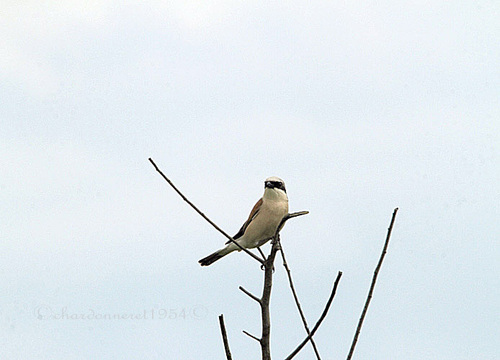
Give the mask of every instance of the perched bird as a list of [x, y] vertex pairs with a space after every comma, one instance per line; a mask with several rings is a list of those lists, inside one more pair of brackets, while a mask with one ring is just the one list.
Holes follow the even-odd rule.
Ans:
[[[238, 244], [245, 248], [255, 248], [261, 246], [273, 237], [281, 221], [288, 213], [288, 198], [286, 192], [284, 181], [276, 176], [265, 179], [265, 190], [262, 198], [257, 201], [248, 218], [238, 232], [233, 238]], [[198, 262], [203, 266], [207, 266], [218, 260], [228, 254], [236, 250], [242, 251], [237, 245], [228, 240], [226, 247], [222, 248], [202, 259]]]

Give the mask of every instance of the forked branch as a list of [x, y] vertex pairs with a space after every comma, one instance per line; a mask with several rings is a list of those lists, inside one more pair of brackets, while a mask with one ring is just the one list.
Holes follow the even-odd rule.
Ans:
[[[311, 331], [309, 329], [292, 281], [291, 273], [286, 262], [285, 255], [280, 245], [279, 234], [288, 219], [303, 215], [308, 214], [308, 211], [304, 211], [288, 214], [281, 221], [272, 240], [271, 252], [266, 259], [259, 248], [259, 250], [265, 259], [262, 259], [239, 244], [230, 236], [219, 227], [194, 205], [163, 173], [150, 157], [149, 160], [156, 170], [181, 198], [186, 202], [201, 216], [217, 230], [240, 249], [256, 260], [262, 265], [264, 272], [264, 284], [261, 299], [240, 286], [240, 290], [257, 302], [258, 302], [261, 308], [262, 324], [262, 332], [261, 339], [243, 330], [246, 335], [259, 342], [261, 346], [262, 356], [262, 360], [270, 360], [270, 314], [269, 310], [272, 285], [272, 280], [274, 269], [274, 262], [277, 251], [281, 249], [283, 264], [287, 273], [291, 289], [305, 329], [308, 335], [285, 360], [290, 360], [297, 355], [306, 344], [310, 340], [314, 349], [317, 359], [320, 360], [319, 353], [313, 340], [314, 335], [325, 318], [333, 301], [342, 273], [343, 272], [339, 271], [329, 298], [320, 317]], [[393, 227], [398, 209], [397, 207], [393, 213], [383, 249], [378, 263], [375, 269], [366, 301], [360, 318], [355, 333], [347, 359], [351, 360], [373, 293], [379, 272], [386, 254]], [[227, 360], [232, 360], [224, 322], [223, 315], [219, 315], [219, 322]]]

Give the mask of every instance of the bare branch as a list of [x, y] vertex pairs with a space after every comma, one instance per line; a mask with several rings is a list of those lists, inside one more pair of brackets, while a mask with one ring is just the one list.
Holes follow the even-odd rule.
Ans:
[[242, 332], [246, 335], [260, 343], [261, 340], [255, 336], [251, 334], [244, 330]]
[[260, 247], [257, 247], [258, 250], [264, 261], [265, 261], [266, 258], [264, 253], [263, 252]]
[[[308, 335], [310, 335], [310, 331], [304, 314], [300, 303], [297, 295], [295, 289], [292, 278], [290, 269], [289, 268], [285, 256], [282, 246], [280, 246], [281, 254], [283, 262], [283, 265], [286, 271], [288, 278], [290, 287], [296, 304], [303, 323], [305, 329]], [[311, 336], [310, 340], [314, 350], [317, 359], [320, 360], [320, 355], [313, 338]]]
[[351, 360], [361, 329], [362, 325], [370, 303], [375, 286], [378, 275], [380, 269], [386, 253], [396, 216], [398, 209], [399, 208], [395, 208], [393, 212], [392, 217], [382, 252], [378, 263], [374, 272], [371, 284], [367, 298], [360, 318], [357, 327], [349, 353], [346, 360]]
[[258, 261], [262, 264], [264, 263], [263, 260], [239, 244], [230, 236], [219, 227], [212, 221], [192, 203], [172, 182], [171, 180], [166, 177], [150, 157], [149, 160], [155, 168], [156, 170], [174, 190], [180, 195], [182, 199], [186, 202], [200, 215], [208, 222], [217, 230], [232, 242], [238, 246], [242, 250]]
[[223, 315], [222, 313], [219, 317], [219, 322], [225, 351], [226, 357], [227, 360], [232, 360], [231, 351], [230, 353], [229, 343], [227, 337], [227, 335], [224, 323]]
[[339, 271], [336, 279], [330, 296], [324, 310], [311, 332], [297, 348], [284, 360], [291, 360], [305, 345], [312, 337], [319, 327], [326, 316], [328, 311], [330, 307], [336, 292], [338, 284], [342, 275], [342, 271]]
[[304, 215], [309, 214], [309, 211], [298, 211], [300, 212], [291, 213], [287, 214], [281, 221], [276, 231], [275, 237], [282, 229], [287, 221], [292, 218]]
[[241, 286], [239, 286], [239, 289], [251, 298], [260, 304], [261, 303], [261, 299], [251, 293], [245, 289]]

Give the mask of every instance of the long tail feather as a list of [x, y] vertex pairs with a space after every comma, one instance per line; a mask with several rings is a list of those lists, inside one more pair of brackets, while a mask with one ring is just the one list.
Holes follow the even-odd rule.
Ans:
[[220, 259], [227, 254], [221, 254], [220, 250], [215, 252], [200, 260], [199, 261], [200, 265], [202, 266], [206, 266], [210, 265], [214, 262]]
[[234, 251], [239, 249], [236, 244], [230, 243], [232, 244], [228, 244], [225, 248], [220, 249], [204, 258], [200, 260], [199, 261], [200, 265], [203, 266], [207, 266], [218, 260], [228, 254]]

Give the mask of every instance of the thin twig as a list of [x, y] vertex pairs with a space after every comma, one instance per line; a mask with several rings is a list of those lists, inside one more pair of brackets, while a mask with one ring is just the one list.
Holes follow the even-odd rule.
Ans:
[[261, 299], [251, 293], [247, 290], [241, 286], [239, 286], [239, 289], [243, 292], [248, 296], [254, 300], [259, 303], [261, 303]]
[[392, 217], [381, 256], [377, 265], [374, 272], [371, 284], [367, 298], [360, 318], [357, 327], [349, 353], [346, 360], [351, 360], [361, 329], [362, 325], [370, 303], [375, 286], [378, 274], [387, 251], [388, 246], [393, 227], [398, 209], [399, 208], [395, 208], [393, 212]]
[[260, 343], [261, 340], [255, 336], [251, 334], [244, 330], [242, 332], [246, 335]]
[[305, 345], [312, 337], [319, 327], [326, 316], [328, 311], [330, 307], [336, 292], [338, 284], [342, 275], [342, 271], [339, 271], [336, 279], [334, 283], [332, 291], [324, 310], [311, 332], [297, 348], [284, 360], [291, 360]]
[[262, 264], [264, 263], [263, 260], [242, 246], [238, 243], [230, 236], [219, 227], [212, 221], [192, 203], [172, 182], [171, 180], [166, 177], [150, 157], [149, 160], [155, 168], [156, 170], [175, 191], [180, 195], [182, 199], [186, 202], [200, 215], [216, 229], [227, 238], [236, 245], [242, 250], [258, 261]]
[[[297, 295], [295, 289], [292, 278], [290, 269], [289, 268], [285, 256], [282, 246], [280, 246], [281, 254], [283, 262], [283, 265], [286, 271], [288, 278], [290, 287], [296, 304], [303, 323], [305, 329], [308, 335], [311, 334], [304, 314], [300, 303]], [[313, 338], [311, 336], [310, 341], [312, 345], [317, 359], [320, 360], [320, 355]]]
[[304, 215], [309, 214], [309, 211], [300, 211], [298, 212], [290, 213], [285, 216], [281, 221], [276, 231], [275, 237], [282, 229], [287, 221], [292, 218]]
[[226, 357], [227, 360], [232, 360], [231, 352], [230, 351], [229, 344], [225, 327], [223, 316], [223, 314], [222, 313], [219, 317], [219, 322], [225, 351]]
[[263, 259], [265, 261], [266, 258], [264, 253], [263, 252], [260, 247], [257, 247], [257, 248]]

